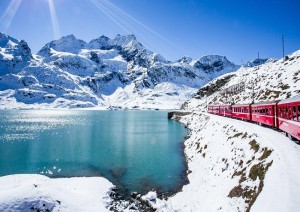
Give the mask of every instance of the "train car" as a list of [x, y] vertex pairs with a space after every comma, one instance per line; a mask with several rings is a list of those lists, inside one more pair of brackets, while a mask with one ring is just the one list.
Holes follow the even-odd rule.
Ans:
[[285, 132], [287, 136], [291, 139], [296, 138], [299, 142], [300, 140], [300, 94], [299, 96], [295, 96], [295, 97], [280, 101], [277, 105], [277, 124], [278, 128]]
[[219, 108], [219, 115], [228, 117], [232, 117], [232, 106], [230, 105], [220, 105]]
[[220, 107], [219, 105], [209, 105], [208, 108], [208, 113], [219, 115]]
[[271, 127], [276, 127], [276, 118], [275, 120], [276, 112], [276, 106], [278, 101], [274, 101], [272, 102], [265, 102], [254, 104], [251, 105], [251, 109], [252, 119], [253, 122], [256, 122], [262, 125], [273, 126]]
[[233, 105], [232, 108], [232, 117], [235, 118], [243, 120], [247, 120], [250, 121], [252, 120], [251, 115], [252, 114], [251, 111], [251, 105], [249, 104], [242, 104], [238, 105]]

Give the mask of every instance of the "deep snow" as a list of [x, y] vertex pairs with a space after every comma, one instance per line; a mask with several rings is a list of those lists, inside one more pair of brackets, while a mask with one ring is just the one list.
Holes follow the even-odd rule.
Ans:
[[110, 194], [110, 190], [113, 186], [108, 180], [99, 177], [79, 178], [71, 178], [51, 179], [45, 176], [33, 174], [35, 175], [12, 175], [0, 177], [0, 211], [107, 211], [107, 205], [109, 205], [112, 200], [109, 195]]

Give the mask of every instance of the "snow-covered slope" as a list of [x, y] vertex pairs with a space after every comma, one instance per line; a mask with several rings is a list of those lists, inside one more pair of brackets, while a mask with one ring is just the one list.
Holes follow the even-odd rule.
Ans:
[[[188, 163], [188, 178], [190, 183], [183, 187], [182, 191], [167, 200], [158, 200], [152, 205], [160, 211], [298, 211], [300, 203], [298, 196], [300, 183], [300, 172], [296, 165], [300, 163], [299, 146], [290, 140], [281, 132], [276, 130], [251, 123], [219, 116], [206, 114], [206, 104], [245, 103], [266, 101], [282, 99], [300, 94], [300, 50], [288, 56], [288, 59], [270, 60], [264, 64], [254, 67], [243, 67], [234, 73], [226, 74], [215, 79], [201, 88], [194, 97], [185, 103], [182, 108], [190, 112], [191, 114], [175, 118], [181, 121], [190, 129], [190, 133], [185, 143], [185, 152]], [[245, 83], [245, 90], [242, 85], [236, 92], [232, 87], [243, 82]]]
[[101, 177], [77, 178], [69, 178], [51, 179], [45, 176], [39, 175], [11, 175], [0, 177], [0, 211], [109, 211], [107, 208], [112, 200], [109, 195], [113, 186], [109, 181]]
[[160, 211], [277, 211], [298, 211], [300, 202], [298, 197], [299, 193], [300, 179], [299, 181], [300, 172], [297, 165], [300, 161], [300, 147], [289, 139], [282, 133], [250, 123], [195, 111], [194, 113], [181, 117], [180, 121], [186, 124], [191, 130], [189, 137], [185, 142], [185, 151], [189, 169], [188, 173], [189, 184], [183, 187], [182, 191], [167, 200], [168, 201], [158, 199], [154, 202], [152, 202], [152, 206]]
[[[253, 67], [242, 67], [236, 72], [223, 75], [211, 81], [200, 89], [194, 99], [205, 99], [206, 94], [208, 94], [207, 103], [217, 104], [230, 103], [238, 104], [256, 102], [279, 100], [295, 96], [300, 94], [300, 49], [292, 54], [288, 55], [288, 59], [284, 59], [276, 60], [272, 59], [261, 65]], [[233, 88], [240, 85], [241, 89], [235, 92]]]
[[46, 44], [36, 55], [32, 55], [29, 46], [23, 41], [19, 41], [1, 33], [0, 52], [0, 108], [19, 108], [90, 107], [113, 108], [170, 109], [179, 108], [182, 103], [193, 95], [199, 87], [215, 77], [225, 73], [232, 72], [240, 68], [221, 56], [206, 56], [196, 61], [187, 58], [174, 62], [167, 61], [162, 56], [147, 49], [132, 35], [123, 36], [119, 35], [112, 39], [102, 36], [88, 43], [70, 35]]

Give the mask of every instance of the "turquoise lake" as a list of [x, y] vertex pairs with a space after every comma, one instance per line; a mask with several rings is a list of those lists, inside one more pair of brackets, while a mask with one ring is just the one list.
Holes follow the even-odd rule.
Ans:
[[183, 146], [184, 137], [188, 133], [184, 126], [175, 121], [167, 119], [167, 112], [157, 111], [96, 111], [74, 110], [0, 110], [0, 176], [12, 174], [34, 173], [46, 175], [50, 177], [101, 176], [113, 182], [122, 192], [129, 193], [135, 191], [143, 193], [151, 189], [157, 190], [159, 194], [172, 193], [181, 188], [185, 181], [186, 166], [184, 157]]

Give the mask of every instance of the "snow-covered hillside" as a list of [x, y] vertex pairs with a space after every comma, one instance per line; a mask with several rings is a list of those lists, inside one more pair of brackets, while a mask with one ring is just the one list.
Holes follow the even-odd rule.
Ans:
[[194, 61], [186, 56], [175, 62], [168, 61], [158, 54], [154, 53], [147, 49], [132, 35], [123, 36], [118, 35], [113, 39], [103, 36], [93, 40], [88, 43], [70, 35], [46, 44], [36, 55], [32, 54], [30, 49], [25, 41], [19, 41], [0, 32], [0, 108], [42, 108], [65, 107], [69, 108], [78, 107], [91, 107], [112, 108], [168, 109], [179, 108], [183, 102], [195, 94], [198, 88], [212, 79], [225, 73], [236, 71], [240, 67], [230, 62], [224, 56], [206, 56]]
[[[254, 67], [243, 67], [236, 72], [220, 76], [201, 88], [194, 97], [185, 103], [182, 108], [190, 112], [189, 115], [174, 117], [184, 123], [191, 131], [185, 143], [185, 151], [189, 169], [188, 173], [189, 184], [183, 187], [182, 191], [167, 200], [158, 200], [152, 205], [162, 211], [298, 211], [300, 203], [299, 196], [300, 172], [297, 167], [300, 162], [299, 151], [299, 146], [287, 138], [284, 133], [272, 129], [247, 122], [209, 114], [205, 113], [207, 104], [244, 103], [278, 100], [295, 96], [300, 94], [300, 50], [283, 59], [277, 60], [269, 60], [264, 64]], [[232, 90], [234, 85], [245, 83], [245, 90], [242, 85], [237, 92]]]
[[[230, 103], [239, 104], [257, 102], [279, 100], [295, 96], [300, 94], [300, 50], [291, 54], [285, 59], [278, 59], [280, 60], [271, 59], [261, 65], [253, 67], [242, 67], [238, 70], [236, 72], [223, 75], [213, 80], [201, 88], [194, 97], [189, 101], [182, 107], [189, 105], [190, 109], [196, 106], [203, 109], [206, 104], [221, 104]], [[237, 85], [244, 85], [243, 88], [238, 88], [238, 91], [233, 91]], [[197, 101], [199, 105], [188, 103]]]
[[300, 161], [300, 147], [296, 144], [288, 139], [283, 133], [266, 128], [250, 123], [195, 111], [194, 113], [181, 117], [180, 121], [186, 124], [191, 130], [189, 137], [185, 142], [185, 151], [188, 164], [188, 178], [190, 183], [183, 187], [182, 191], [167, 200], [157, 200], [152, 206], [162, 211], [291, 211], [295, 212], [299, 210], [300, 201], [298, 197], [299, 193], [300, 179], [299, 181], [300, 172], [297, 165]]

